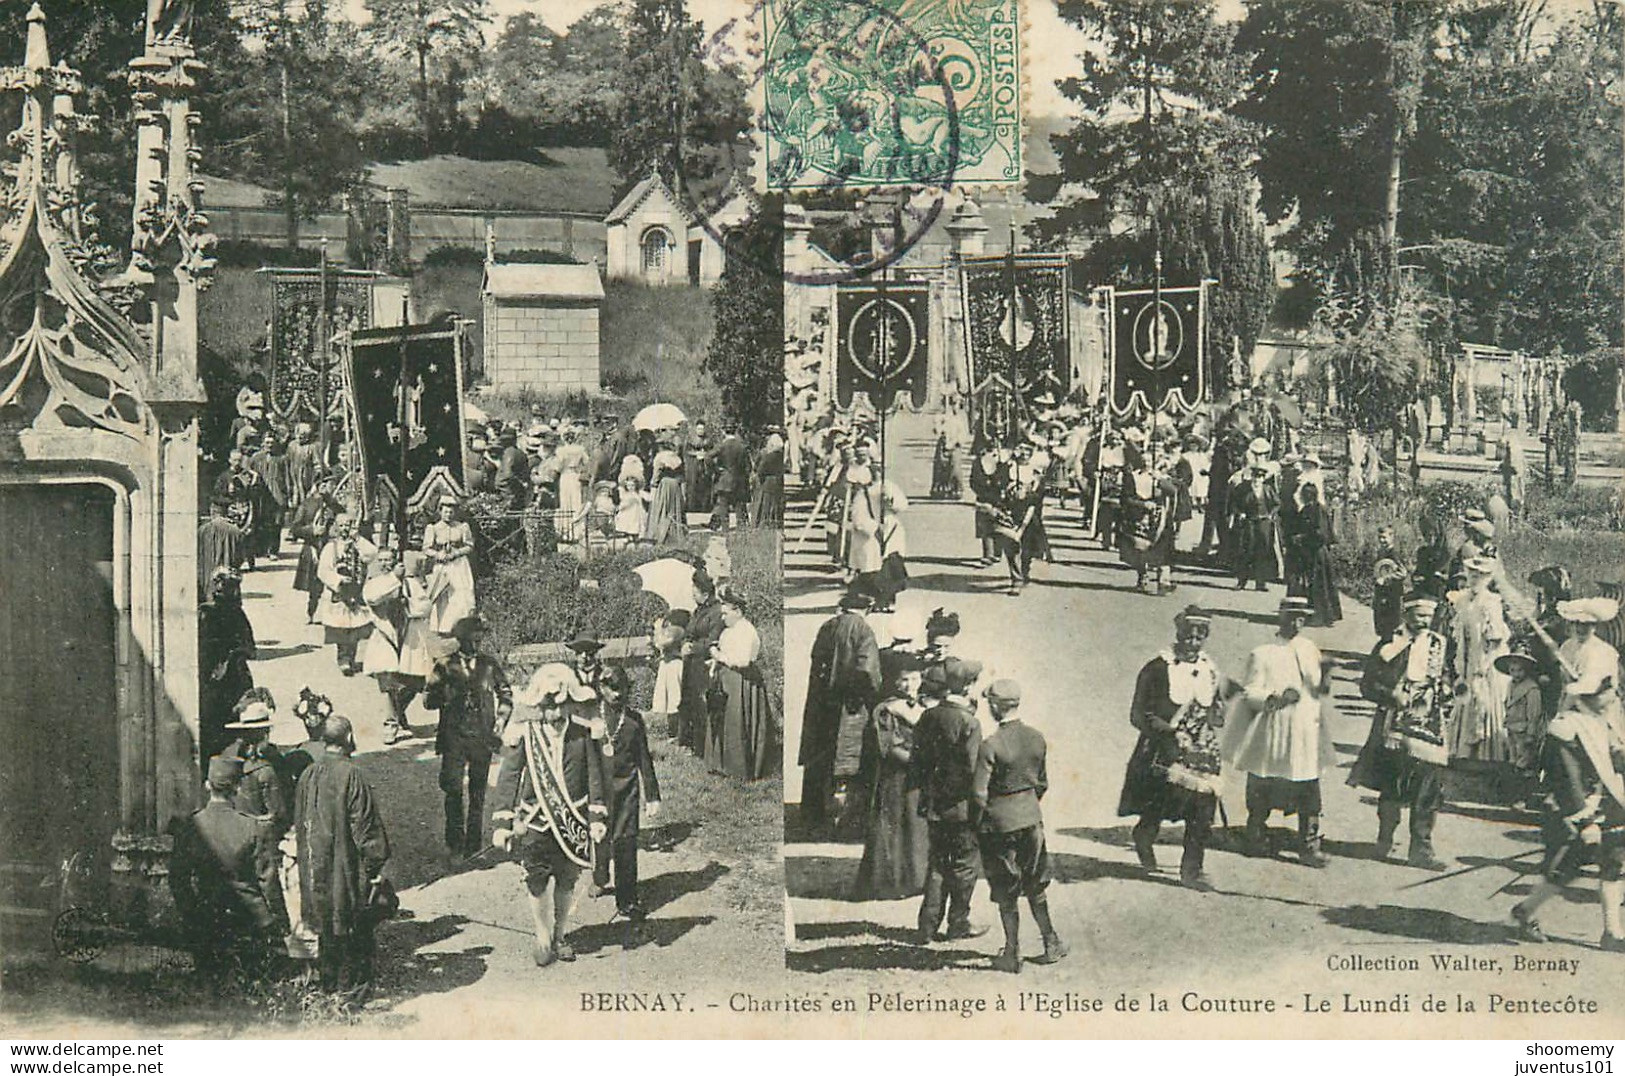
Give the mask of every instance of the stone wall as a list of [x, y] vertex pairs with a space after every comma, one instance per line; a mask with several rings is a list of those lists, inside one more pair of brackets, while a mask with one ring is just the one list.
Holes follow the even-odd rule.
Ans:
[[583, 391], [594, 392], [599, 389], [600, 365], [599, 307], [594, 303], [572, 303], [485, 297], [484, 376], [493, 386], [536, 389], [551, 392]]

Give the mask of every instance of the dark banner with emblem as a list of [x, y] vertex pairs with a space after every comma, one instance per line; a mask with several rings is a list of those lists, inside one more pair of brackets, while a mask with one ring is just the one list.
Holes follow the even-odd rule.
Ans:
[[405, 485], [408, 509], [413, 511], [445, 494], [462, 495], [462, 457], [463, 435], [459, 329], [454, 326], [417, 326], [360, 331], [349, 336], [346, 388], [353, 410], [364, 488], [394, 504], [401, 471], [401, 418], [404, 404], [407, 440]]
[[[263, 270], [272, 275], [273, 302], [269, 341], [271, 370], [268, 402], [271, 412], [288, 422], [317, 420], [324, 397], [330, 415], [335, 413], [342, 398], [337, 346], [323, 347], [322, 313], [324, 279], [328, 314], [328, 340], [342, 333], [369, 329], [372, 325], [372, 287], [376, 274], [361, 272], [305, 270]], [[323, 385], [323, 359], [329, 364], [325, 389]]]
[[837, 325], [836, 401], [841, 408], [850, 407], [855, 394], [862, 391], [877, 408], [889, 410], [897, 393], [905, 393], [917, 409], [926, 403], [929, 346], [929, 298], [927, 286], [907, 284], [890, 285], [865, 284], [840, 287], [837, 297]]
[[1031, 410], [1036, 399], [1049, 396], [1057, 403], [1071, 391], [1068, 312], [1067, 265], [1064, 256], [1044, 254], [1017, 255], [1013, 260], [1006, 256], [966, 259], [962, 275], [965, 326], [972, 394], [982, 400], [978, 407], [985, 415], [994, 409], [990, 396], [1005, 398], [1002, 410], [1008, 412], [1012, 389], [1019, 400], [1017, 413]]
[[1118, 291], [1111, 292], [1111, 407], [1118, 414], [1156, 410], [1190, 411], [1205, 398], [1205, 291], [1199, 287], [1162, 288], [1159, 295], [1150, 290]]

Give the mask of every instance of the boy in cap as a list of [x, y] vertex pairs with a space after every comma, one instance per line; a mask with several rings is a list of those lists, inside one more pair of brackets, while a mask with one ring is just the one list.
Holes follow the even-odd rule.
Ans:
[[970, 925], [970, 903], [977, 876], [977, 842], [972, 810], [975, 768], [983, 736], [969, 691], [983, 670], [979, 663], [952, 658], [928, 671], [923, 679], [922, 692], [943, 692], [943, 700], [922, 715], [916, 729], [907, 787], [920, 790], [919, 812], [929, 823], [929, 865], [917, 926], [917, 944], [930, 944], [947, 913], [946, 940], [970, 939], [986, 933], [987, 928]]
[[1045, 843], [1040, 801], [1047, 790], [1046, 758], [1047, 746], [1042, 734], [1019, 720], [1020, 686], [1015, 680], [999, 679], [984, 692], [998, 727], [979, 747], [973, 781], [974, 811], [978, 818], [978, 842], [983, 869], [1000, 916], [1006, 943], [992, 964], [996, 970], [1019, 974], [1021, 967], [1018, 898], [1024, 895], [1044, 941], [1044, 955], [1036, 960], [1047, 965], [1065, 958], [1069, 949], [1054, 930], [1045, 893], [1050, 880], [1050, 864]]
[[243, 774], [240, 758], [217, 756], [207, 763], [207, 805], [176, 825], [169, 883], [190, 939], [199, 970], [215, 976], [230, 971], [233, 958], [253, 963], [264, 959], [278, 926], [266, 894], [277, 890], [275, 844], [268, 823], [240, 812], [233, 804]]

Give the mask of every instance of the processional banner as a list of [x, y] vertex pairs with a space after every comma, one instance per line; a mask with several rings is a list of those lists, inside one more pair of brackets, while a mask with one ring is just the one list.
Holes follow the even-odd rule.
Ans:
[[1205, 288], [1179, 287], [1156, 290], [1109, 291], [1111, 340], [1108, 352], [1111, 358], [1111, 407], [1118, 416], [1138, 411], [1193, 410], [1205, 397]]
[[929, 289], [924, 285], [856, 284], [842, 286], [837, 293], [837, 327], [836, 399], [840, 408], [850, 407], [856, 392], [864, 392], [878, 409], [889, 410], [897, 392], [906, 392], [917, 409], [926, 403], [929, 357]]
[[1057, 402], [1070, 393], [1072, 374], [1069, 343], [1068, 272], [1065, 256], [1041, 254], [965, 259], [961, 276], [971, 389], [974, 397], [1019, 397], [1017, 411], [1030, 410], [1038, 397], [1051, 394]]
[[[271, 363], [269, 405], [273, 413], [288, 422], [317, 420], [325, 398], [330, 416], [338, 412], [342, 399], [336, 351], [329, 342], [339, 334], [372, 328], [372, 286], [376, 275], [368, 272], [301, 270], [272, 270], [273, 303], [270, 336]], [[326, 341], [323, 337], [323, 279], [326, 291]]]
[[345, 389], [355, 416], [354, 438], [358, 445], [363, 488], [394, 504], [402, 484], [402, 436], [407, 437], [404, 482], [408, 510], [413, 512], [445, 495], [461, 496], [463, 430], [460, 328], [436, 324], [368, 330], [350, 334], [346, 348]]

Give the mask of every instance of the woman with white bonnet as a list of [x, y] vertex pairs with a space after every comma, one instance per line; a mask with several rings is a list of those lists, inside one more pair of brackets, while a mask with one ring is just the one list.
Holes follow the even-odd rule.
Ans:
[[474, 580], [470, 558], [475, 547], [471, 524], [456, 518], [459, 502], [454, 496], [442, 497], [438, 505], [438, 518], [427, 526], [422, 543], [423, 552], [434, 569], [433, 588], [437, 594], [429, 620], [429, 630], [449, 637], [458, 623], [472, 614], [476, 606]]

